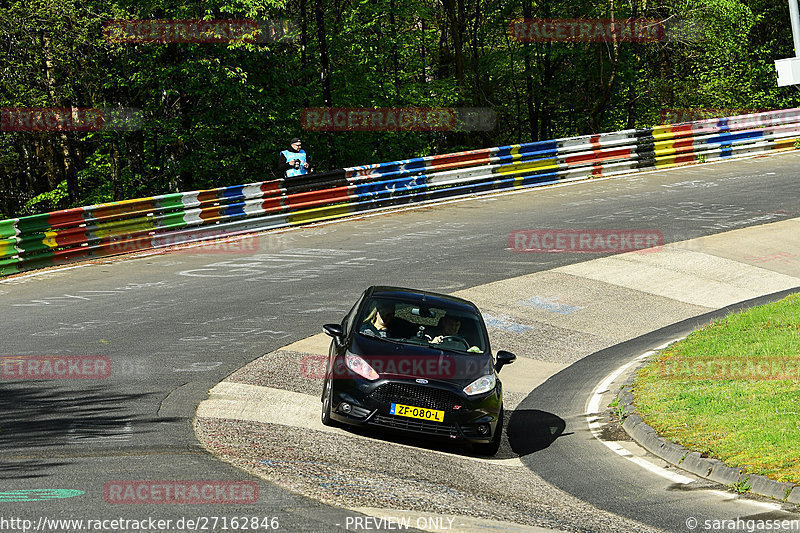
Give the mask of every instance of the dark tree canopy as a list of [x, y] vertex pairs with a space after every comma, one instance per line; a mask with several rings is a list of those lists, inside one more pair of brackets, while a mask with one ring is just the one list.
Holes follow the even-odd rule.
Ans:
[[[639, 0], [595, 2], [567, 0], [216, 0], [185, 3], [172, 0], [9, 0], [0, 6], [2, 61], [0, 68], [0, 108], [67, 107], [141, 110], [141, 127], [128, 131], [0, 132], [0, 218], [123, 199], [266, 180], [277, 177], [277, 151], [288, 148], [289, 139], [300, 135], [320, 170], [522, 142], [656, 125], [668, 109], [764, 110], [797, 106], [797, 88], [777, 88], [773, 60], [794, 56], [785, 0]], [[498, 119], [490, 131], [323, 132], [302, 130], [301, 117], [304, 107], [492, 108]], [[236, 19], [290, 21], [292, 35], [281, 40], [222, 43], [169, 43], [115, 42], [104, 37], [104, 22], [133, 19]], [[621, 20], [632, 17], [659, 20], [674, 29], [665, 40], [642, 42], [521, 42], [510, 35], [509, 22], [523, 18], [592, 18]]]

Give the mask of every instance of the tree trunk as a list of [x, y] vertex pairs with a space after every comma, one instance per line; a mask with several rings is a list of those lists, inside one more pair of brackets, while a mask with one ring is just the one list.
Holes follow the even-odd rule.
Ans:
[[478, 36], [481, 23], [481, 12], [480, 8], [481, 4], [481, 0], [475, 1], [475, 19], [473, 27], [472, 52], [473, 75], [474, 81], [474, 92], [473, 103], [480, 106], [482, 102], [479, 99], [482, 93], [480, 90], [481, 82], [479, 64], [479, 54], [480, 46]]
[[[71, 206], [77, 199], [77, 174], [74, 168], [70, 145], [72, 140], [70, 136], [65, 131], [60, 131], [57, 136], [61, 159], [59, 163], [62, 176], [60, 180], [54, 176], [52, 180], [56, 186], [63, 180], [67, 181], [68, 201]], [[51, 104], [60, 108], [64, 107], [63, 102], [55, 93], [54, 87], [55, 83], [53, 71], [54, 65], [52, 54], [52, 46], [49, 38], [45, 33], [42, 37], [45, 60], [45, 72], [47, 89], [50, 97]], [[67, 112], [73, 113], [73, 109], [70, 105]]]
[[[455, 60], [455, 73], [457, 86], [461, 91], [464, 86], [464, 79], [463, 42], [463, 33], [464, 7], [463, 0], [444, 0], [445, 7], [448, 19], [452, 29]], [[458, 11], [453, 2], [458, 2]]]
[[332, 107], [332, 102], [330, 84], [330, 69], [327, 44], [325, 25], [325, 15], [323, 7], [323, 2], [320, 0], [315, 0], [315, 17], [317, 28], [317, 35], [320, 54], [321, 78], [323, 101], [324, 107]]
[[[615, 82], [619, 61], [619, 43], [617, 39], [617, 33], [612, 33], [612, 54], [611, 71], [607, 81], [603, 83], [603, 88], [600, 99], [594, 105], [589, 113], [588, 126], [590, 133], [597, 133], [600, 127], [600, 119], [610, 98], [611, 93]], [[610, 0], [610, 21], [613, 26], [615, 19], [614, 0]], [[600, 60], [602, 69], [603, 59], [601, 54]], [[602, 79], [602, 70], [601, 72], [601, 81]]]
[[[634, 76], [628, 84], [627, 101], [626, 105], [627, 111], [626, 129], [634, 129], [636, 125], [637, 104], [636, 85], [637, 77]], [[638, 74], [641, 63], [641, 52], [642, 48], [640, 42], [633, 42], [631, 45], [633, 53], [633, 72]], [[640, 16], [638, 0], [633, 0], [631, 18], [635, 19]]]
[[[325, 23], [325, 14], [322, 0], [315, 0], [315, 18], [317, 29], [317, 36], [320, 54], [321, 77], [323, 102], [324, 107], [332, 107], [332, 100], [330, 84], [330, 68], [326, 36]], [[336, 168], [338, 165], [332, 138], [330, 133], [325, 135], [328, 152], [328, 160], [330, 168]]]
[[420, 27], [422, 37], [421, 39], [420, 54], [421, 62], [420, 60], [421, 68], [419, 78], [419, 83], [424, 84], [428, 82], [428, 74], [427, 55], [425, 35], [425, 19], [419, 19], [418, 23]]
[[395, 15], [395, 0], [390, 0], [389, 12], [390, 18], [390, 23], [392, 34], [391, 43], [392, 41], [392, 57], [393, 77], [395, 92], [394, 98], [396, 100], [400, 98], [399, 63], [399, 58], [397, 41], [399, 33], [396, 22]]
[[[530, 56], [533, 44], [523, 44], [526, 85], [526, 101], [529, 129], [530, 141], [539, 141], [539, 123], [534, 104], [534, 96], [533, 75]], [[523, 15], [525, 19], [529, 19], [533, 17], [532, 12], [532, 4], [531, 0], [524, 0], [523, 5]]]
[[[306, 0], [300, 0], [301, 37], [301, 59], [302, 81], [304, 87], [308, 87], [308, 68], [306, 51], [308, 38], [307, 35], [307, 9]], [[304, 107], [310, 107], [310, 102], [308, 96], [308, 92], [304, 90]]]
[[119, 141], [115, 141], [110, 144], [110, 157], [112, 176], [111, 174], [112, 184], [112, 193], [111, 200], [115, 201], [119, 200], [119, 183], [121, 175], [121, 162]]

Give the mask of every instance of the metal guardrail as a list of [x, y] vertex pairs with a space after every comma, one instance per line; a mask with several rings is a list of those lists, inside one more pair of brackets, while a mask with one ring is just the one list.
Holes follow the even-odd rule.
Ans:
[[215, 189], [171, 194], [82, 207], [0, 221], [0, 276], [52, 265], [221, 237], [246, 232], [300, 225], [399, 205], [424, 203], [441, 199], [479, 195], [509, 189], [526, 188], [563, 181], [622, 174], [677, 165], [741, 157], [794, 147], [800, 139], [800, 109], [790, 109], [671, 125], [499, 147], [341, 169], [335, 171]]

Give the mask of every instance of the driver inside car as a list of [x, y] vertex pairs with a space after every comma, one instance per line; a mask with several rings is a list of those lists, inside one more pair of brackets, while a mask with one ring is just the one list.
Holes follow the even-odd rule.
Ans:
[[482, 351], [476, 346], [471, 346], [468, 340], [460, 334], [461, 321], [458, 316], [450, 315], [444, 315], [439, 322], [439, 334], [430, 341], [433, 344], [449, 343], [456, 340], [459, 344], [463, 343], [465, 349], [469, 352], [475, 352], [479, 353]]
[[461, 325], [461, 322], [459, 318], [451, 315], [444, 315], [439, 324], [440, 328], [439, 335], [435, 337], [430, 341], [433, 343], [440, 343], [444, 341], [446, 337], [457, 336]]

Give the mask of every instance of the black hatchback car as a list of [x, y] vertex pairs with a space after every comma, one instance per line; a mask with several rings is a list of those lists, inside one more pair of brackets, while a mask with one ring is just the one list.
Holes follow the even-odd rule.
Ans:
[[475, 305], [463, 299], [435, 293], [395, 287], [373, 286], [366, 290], [340, 324], [326, 324], [322, 329], [333, 338], [330, 347], [322, 395], [322, 422], [327, 425], [341, 424], [378, 427], [467, 440], [482, 455], [494, 455], [499, 448], [503, 425], [503, 404], [502, 385], [497, 375], [502, 367], [517, 359], [511, 352], [498, 351], [496, 359], [492, 355], [484, 321]]

